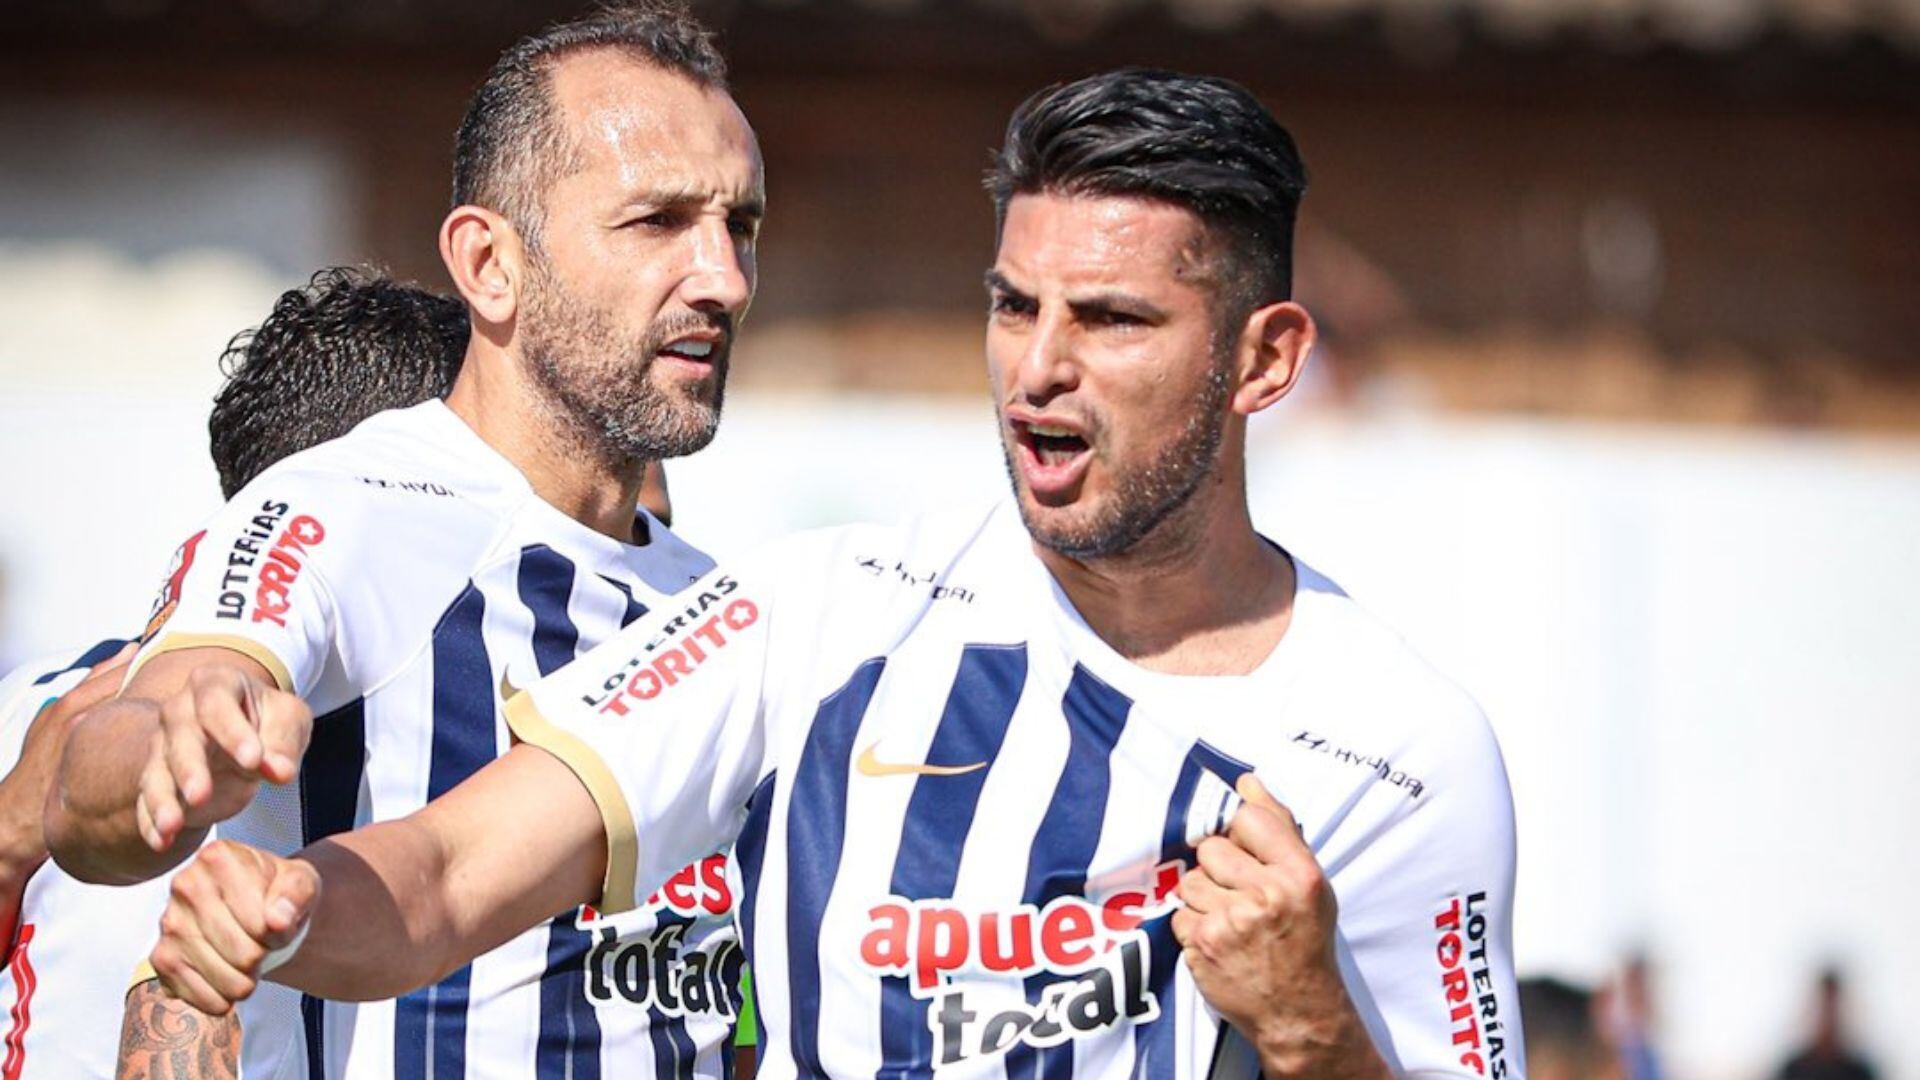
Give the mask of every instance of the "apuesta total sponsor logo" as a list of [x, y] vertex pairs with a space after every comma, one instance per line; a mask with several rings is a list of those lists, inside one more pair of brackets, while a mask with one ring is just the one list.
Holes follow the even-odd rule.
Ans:
[[250, 621], [284, 627], [292, 604], [292, 589], [302, 572], [310, 549], [326, 540], [326, 528], [315, 516], [302, 514], [286, 520], [291, 508], [290, 503], [268, 499], [231, 544], [221, 582], [221, 592], [216, 601], [215, 617], [238, 620], [248, 615], [249, 590], [252, 602]]
[[[672, 1017], [701, 1014], [731, 1019], [736, 1013], [735, 991], [743, 958], [737, 941], [730, 937], [716, 945], [687, 940], [690, 924], [667, 920], [644, 934], [623, 938], [613, 924], [594, 927], [595, 943], [585, 957], [587, 997], [597, 1002], [657, 1008]], [[648, 899], [642, 910], [694, 919], [726, 919], [734, 907], [734, 897], [726, 878], [726, 855], [716, 854], [681, 869]]]
[[728, 646], [734, 635], [752, 626], [760, 617], [759, 607], [750, 598], [735, 595], [739, 589], [738, 581], [724, 575], [687, 601], [682, 593], [687, 606], [664, 624], [656, 634], [635, 651], [620, 668], [607, 676], [597, 687], [582, 696], [583, 703], [606, 715], [627, 716], [631, 702], [651, 700], [693, 674], [717, 652]]
[[[894, 897], [872, 908], [860, 948], [861, 961], [875, 973], [906, 978], [913, 995], [930, 1001], [926, 1019], [935, 1041], [935, 1062], [943, 1065], [1003, 1053], [1017, 1044], [1044, 1048], [1122, 1025], [1146, 1023], [1161, 1015], [1158, 997], [1149, 983], [1152, 943], [1142, 923], [1170, 912], [1185, 861], [1172, 860], [1154, 867], [1144, 881], [1091, 896], [1064, 895], [1043, 906], [1021, 905], [1007, 910], [971, 911], [950, 900], [916, 900]], [[1029, 1001], [1021, 987], [1032, 976], [1058, 976]]]

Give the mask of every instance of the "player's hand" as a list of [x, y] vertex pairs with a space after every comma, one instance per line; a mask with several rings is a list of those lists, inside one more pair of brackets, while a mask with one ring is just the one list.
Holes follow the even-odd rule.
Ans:
[[1178, 892], [1186, 905], [1174, 913], [1172, 927], [1199, 989], [1216, 1010], [1255, 1045], [1270, 1075], [1364, 1075], [1378, 1060], [1341, 981], [1333, 943], [1337, 913], [1334, 893], [1290, 813], [1248, 772], [1235, 787], [1245, 801], [1223, 835], [1208, 836], [1197, 847], [1198, 865], [1182, 877]]
[[210, 664], [194, 669], [181, 689], [160, 705], [160, 721], [141, 780], [136, 812], [141, 835], [156, 853], [169, 850], [184, 830], [205, 828], [235, 815], [251, 801], [261, 782], [286, 783], [294, 779], [311, 734], [312, 712], [300, 698], [225, 664]]
[[231, 841], [216, 841], [203, 848], [171, 881], [169, 903], [160, 921], [161, 936], [150, 957], [155, 971], [168, 991], [208, 1015], [223, 1015], [256, 990], [268, 954], [292, 942], [311, 916], [320, 894], [321, 882], [316, 868], [303, 860], [282, 858]]

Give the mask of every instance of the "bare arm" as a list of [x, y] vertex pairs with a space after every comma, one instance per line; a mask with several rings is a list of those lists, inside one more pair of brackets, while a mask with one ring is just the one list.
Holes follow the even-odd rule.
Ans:
[[241, 1030], [236, 1016], [210, 1017], [167, 993], [157, 981], [147, 980], [130, 991], [126, 1001], [116, 1077], [120, 1080], [235, 1080], [238, 1075]]
[[210, 826], [244, 809], [262, 780], [283, 784], [295, 776], [310, 728], [311, 714], [298, 699], [276, 689], [265, 667], [237, 651], [215, 647], [163, 653], [141, 668], [118, 699], [103, 703], [78, 718], [46, 802], [45, 837], [55, 860], [79, 880], [124, 885], [145, 880], [171, 869], [200, 845]]
[[570, 769], [547, 752], [523, 744], [414, 815], [319, 842], [289, 861], [224, 841], [210, 846], [176, 877], [153, 963], [170, 990], [212, 1014], [253, 993], [266, 952], [292, 939], [302, 921], [310, 922], [306, 938], [290, 962], [272, 972], [272, 980], [334, 1000], [382, 1000], [431, 983], [516, 934], [600, 895], [607, 859], [605, 834], [598, 806]]

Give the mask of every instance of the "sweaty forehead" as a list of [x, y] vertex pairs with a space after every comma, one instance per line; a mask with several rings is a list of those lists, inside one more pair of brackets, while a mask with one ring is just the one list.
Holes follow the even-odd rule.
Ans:
[[552, 95], [573, 144], [587, 168], [610, 173], [622, 187], [638, 189], [669, 187], [705, 191], [734, 199], [756, 195], [760, 182], [760, 159], [754, 134], [732, 98], [722, 90], [703, 86], [686, 76], [612, 49], [600, 49], [566, 58], [552, 72]]
[[995, 268], [1016, 281], [1055, 281], [1063, 286], [1129, 284], [1137, 287], [1156, 281], [1169, 285], [1179, 282], [1198, 284], [1208, 265], [1206, 231], [1197, 216], [1184, 208], [1159, 201], [1130, 197], [1042, 193], [1016, 196], [1009, 202]]

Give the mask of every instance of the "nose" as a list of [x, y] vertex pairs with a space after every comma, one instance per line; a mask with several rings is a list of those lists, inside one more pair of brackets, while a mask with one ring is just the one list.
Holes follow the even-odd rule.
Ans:
[[1044, 306], [1029, 327], [1013, 373], [1014, 388], [1026, 401], [1045, 403], [1060, 394], [1071, 391], [1078, 385], [1078, 366], [1075, 361], [1070, 325], [1066, 320], [1052, 315]]
[[746, 308], [754, 293], [755, 273], [751, 241], [734, 234], [726, 220], [704, 221], [689, 232], [691, 246], [689, 271], [683, 285], [684, 298], [690, 306], [738, 314]]

